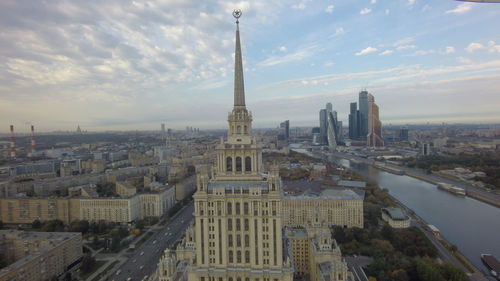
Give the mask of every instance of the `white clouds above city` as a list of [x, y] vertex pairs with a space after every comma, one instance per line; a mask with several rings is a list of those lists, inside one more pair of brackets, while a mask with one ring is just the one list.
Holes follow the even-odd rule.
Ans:
[[[498, 67], [486, 63], [499, 59], [500, 47], [497, 33], [490, 23], [500, 15], [500, 11], [468, 3], [437, 3], [426, 1], [405, 1], [400, 5], [372, 0], [358, 3], [301, 1], [176, 1], [172, 0], [143, 2], [131, 1], [9, 1], [0, 2], [0, 120], [0, 132], [7, 130], [9, 124], [36, 122], [40, 130], [71, 129], [79, 123], [92, 130], [115, 128], [143, 129], [156, 127], [161, 121], [178, 128], [190, 124], [202, 127], [223, 127], [223, 116], [231, 104], [235, 24], [230, 12], [237, 7], [244, 11], [240, 21], [248, 101], [250, 106], [259, 105], [272, 94], [282, 102], [314, 95], [316, 103], [304, 108], [305, 114], [295, 114], [284, 104], [282, 110], [271, 113], [255, 108], [251, 109], [259, 113], [263, 126], [271, 126], [274, 116], [279, 120], [299, 116], [315, 116], [317, 109], [330, 100], [340, 107], [349, 107], [335, 102], [336, 93], [349, 93], [355, 99], [357, 89], [392, 79], [393, 73], [381, 71], [396, 68], [406, 73], [417, 64], [423, 68], [483, 65], [482, 71], [489, 73]], [[271, 86], [297, 77], [318, 77], [316, 80], [300, 79], [308, 84], [289, 84], [289, 89], [281, 91]], [[359, 79], [357, 69], [380, 72], [381, 77], [364, 76]], [[393, 108], [381, 104], [381, 115], [392, 113]], [[473, 75], [480, 70], [467, 68], [460, 73]], [[454, 78], [455, 72], [440, 73], [447, 79]], [[303, 117], [300, 123], [315, 122], [315, 118]], [[418, 78], [420, 83], [424, 79], [438, 79], [433, 75]], [[320, 77], [340, 77], [344, 79], [324, 79]], [[427, 18], [421, 20], [423, 9]], [[418, 79], [410, 75], [406, 79]], [[441, 37], [447, 40], [433, 40]]]

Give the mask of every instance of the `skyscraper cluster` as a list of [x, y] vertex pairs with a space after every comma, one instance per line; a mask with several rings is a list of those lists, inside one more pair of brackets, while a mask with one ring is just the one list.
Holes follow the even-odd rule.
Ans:
[[354, 102], [350, 104], [349, 125], [349, 138], [352, 140], [358, 140], [367, 141], [367, 146], [376, 147], [384, 146], [384, 143], [381, 132], [382, 124], [379, 118], [379, 110], [378, 106], [375, 102], [374, 96], [365, 90], [364, 90], [359, 93], [359, 97], [358, 101], [359, 105], [359, 109], [357, 108], [358, 104]]
[[337, 112], [333, 110], [333, 106], [332, 103], [327, 103], [325, 109], [321, 109], [319, 113], [320, 127], [319, 139], [318, 142], [323, 145], [328, 145], [330, 149], [335, 150], [338, 144], [343, 143], [342, 122], [338, 120]]

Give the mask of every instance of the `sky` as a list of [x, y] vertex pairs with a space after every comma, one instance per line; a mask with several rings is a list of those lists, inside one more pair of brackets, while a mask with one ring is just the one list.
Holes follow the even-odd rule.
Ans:
[[497, 25], [500, 14], [500, 4], [470, 3], [448, 0], [254, 0], [250, 1], [174, 0], [151, 1], [95, 0], [81, 1], [1, 0], [0, 8], [0, 132], [8, 132], [10, 123], [20, 132], [27, 132], [31, 123], [38, 131], [75, 130], [78, 124], [85, 130], [94, 131], [113, 130], [146, 130], [159, 129], [162, 122], [169, 128], [179, 129], [189, 126], [203, 128], [225, 128], [228, 112], [232, 109], [235, 27], [232, 10], [241, 9], [240, 27], [244, 65], [247, 108], [253, 112], [255, 127], [276, 127], [281, 121], [289, 119], [292, 126], [315, 126], [319, 121], [319, 111], [329, 101], [346, 125], [350, 102], [356, 102], [360, 90], [365, 89], [374, 95], [383, 124], [440, 123], [500, 123], [500, 30]]

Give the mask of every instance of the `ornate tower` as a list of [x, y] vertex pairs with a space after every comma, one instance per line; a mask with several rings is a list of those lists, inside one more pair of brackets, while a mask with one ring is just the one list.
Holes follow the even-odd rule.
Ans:
[[261, 149], [252, 133], [252, 117], [245, 104], [244, 84], [239, 26], [240, 10], [233, 11], [233, 16], [237, 19], [236, 36], [234, 92], [234, 106], [228, 117], [228, 137], [226, 141], [222, 138], [216, 149], [216, 163], [211, 177], [207, 174], [197, 174], [197, 191], [194, 196], [195, 204], [195, 230], [196, 256], [194, 264], [188, 266], [188, 281], [292, 281], [294, 268], [290, 265], [288, 248], [283, 246], [281, 205], [283, 193], [277, 168], [273, 168], [268, 174], [263, 171]]

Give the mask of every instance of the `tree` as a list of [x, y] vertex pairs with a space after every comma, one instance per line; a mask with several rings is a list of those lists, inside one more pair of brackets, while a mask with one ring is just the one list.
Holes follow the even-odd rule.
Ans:
[[37, 229], [41, 228], [42, 224], [40, 221], [41, 220], [35, 219], [32, 223], [32, 227], [33, 229]]
[[439, 267], [442, 275], [446, 280], [453, 281], [466, 281], [470, 279], [467, 276], [463, 271], [449, 263], [445, 263]]
[[87, 273], [91, 271], [93, 266], [95, 265], [95, 258], [90, 254], [92, 253], [86, 253], [83, 258], [82, 260], [80, 269], [84, 272]]

